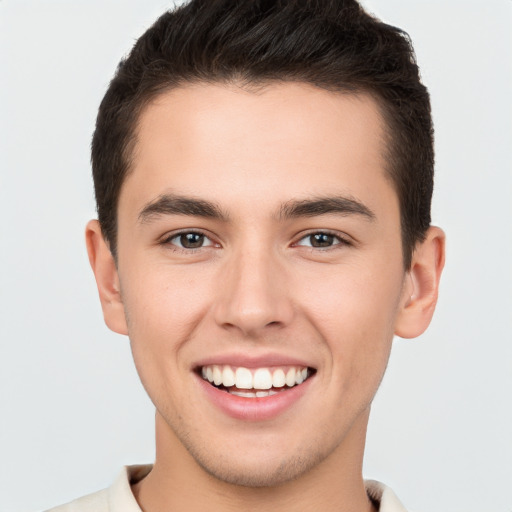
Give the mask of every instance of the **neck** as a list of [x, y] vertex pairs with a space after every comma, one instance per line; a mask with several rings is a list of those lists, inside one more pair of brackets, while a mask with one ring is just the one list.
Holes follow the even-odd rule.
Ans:
[[132, 488], [135, 497], [142, 509], [147, 512], [155, 512], [161, 510], [176, 510], [221, 512], [273, 510], [282, 510], [288, 507], [295, 512], [316, 512], [320, 510], [327, 512], [345, 510], [357, 512], [377, 512], [366, 493], [362, 476], [362, 463], [367, 423], [369, 411], [365, 411], [356, 421], [349, 433], [336, 450], [309, 471], [290, 481], [275, 486], [263, 487], [248, 487], [230, 484], [207, 473], [195, 460], [176, 437], [161, 416], [157, 412], [156, 425], [156, 460], [152, 471]]

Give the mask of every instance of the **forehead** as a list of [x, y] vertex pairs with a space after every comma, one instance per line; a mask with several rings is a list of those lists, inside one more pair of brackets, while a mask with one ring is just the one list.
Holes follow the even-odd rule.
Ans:
[[232, 204], [257, 202], [262, 207], [269, 203], [310, 195], [321, 196], [335, 192], [346, 195], [371, 194], [371, 186], [390, 187], [386, 171], [384, 125], [377, 103], [370, 95], [334, 93], [303, 83], [280, 83], [254, 89], [243, 88], [236, 85], [192, 84], [162, 93], [143, 110], [138, 122], [132, 168], [121, 193], [120, 203], [129, 196], [130, 202], [141, 204], [169, 191], [192, 195], [207, 196], [219, 203]]

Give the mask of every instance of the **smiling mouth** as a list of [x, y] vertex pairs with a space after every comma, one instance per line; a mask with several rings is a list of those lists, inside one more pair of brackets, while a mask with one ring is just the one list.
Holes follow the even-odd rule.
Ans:
[[296, 366], [269, 368], [264, 367], [260, 368], [250, 369], [243, 367], [234, 367], [227, 365], [208, 365], [200, 368], [199, 373], [203, 379], [218, 389], [237, 396], [248, 398], [261, 398], [274, 395], [293, 388], [300, 385], [313, 375], [317, 371], [309, 367]]

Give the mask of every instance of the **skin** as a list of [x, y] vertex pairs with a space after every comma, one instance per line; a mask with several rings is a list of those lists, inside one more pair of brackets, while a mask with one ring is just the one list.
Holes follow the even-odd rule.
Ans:
[[[424, 242], [415, 247], [411, 269], [403, 270], [398, 199], [384, 168], [384, 125], [375, 101], [368, 96], [335, 94], [308, 85], [287, 83], [252, 91], [233, 85], [194, 84], [164, 93], [144, 109], [138, 125], [133, 167], [121, 190], [118, 212], [118, 261], [116, 266], [96, 220], [88, 224], [86, 236], [91, 264], [96, 277], [106, 323], [114, 331], [129, 335], [136, 367], [156, 410], [157, 453], [154, 468], [146, 478], [132, 488], [143, 511], [180, 510], [275, 510], [290, 506], [299, 511], [372, 510], [362, 480], [362, 463], [367, 422], [372, 401], [385, 370], [394, 334], [412, 338], [424, 332], [433, 314], [444, 257], [444, 233], [432, 226]], [[265, 421], [245, 421], [230, 417], [213, 405], [198, 384], [197, 361], [234, 354], [266, 357], [270, 354], [300, 359], [316, 370], [305, 393], [281, 414]], [[141, 212], [165, 194], [207, 201], [217, 206], [223, 218], [154, 212], [140, 218]], [[323, 212], [313, 215], [283, 215], [283, 205], [326, 197], [349, 198], [370, 212]], [[196, 249], [179, 247], [181, 231], [206, 234], [205, 245]], [[325, 247], [312, 247], [314, 232], [331, 235]]]

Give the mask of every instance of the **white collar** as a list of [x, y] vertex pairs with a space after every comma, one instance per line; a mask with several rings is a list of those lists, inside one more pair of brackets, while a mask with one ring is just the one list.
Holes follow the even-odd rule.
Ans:
[[[133, 466], [125, 466], [113, 484], [107, 491], [110, 512], [142, 512], [134, 497], [130, 485], [141, 480], [151, 471], [153, 465], [137, 465]], [[407, 512], [402, 504], [391, 489], [378, 481], [372, 480], [366, 480], [365, 485], [367, 492], [371, 499], [379, 505], [379, 512]]]

